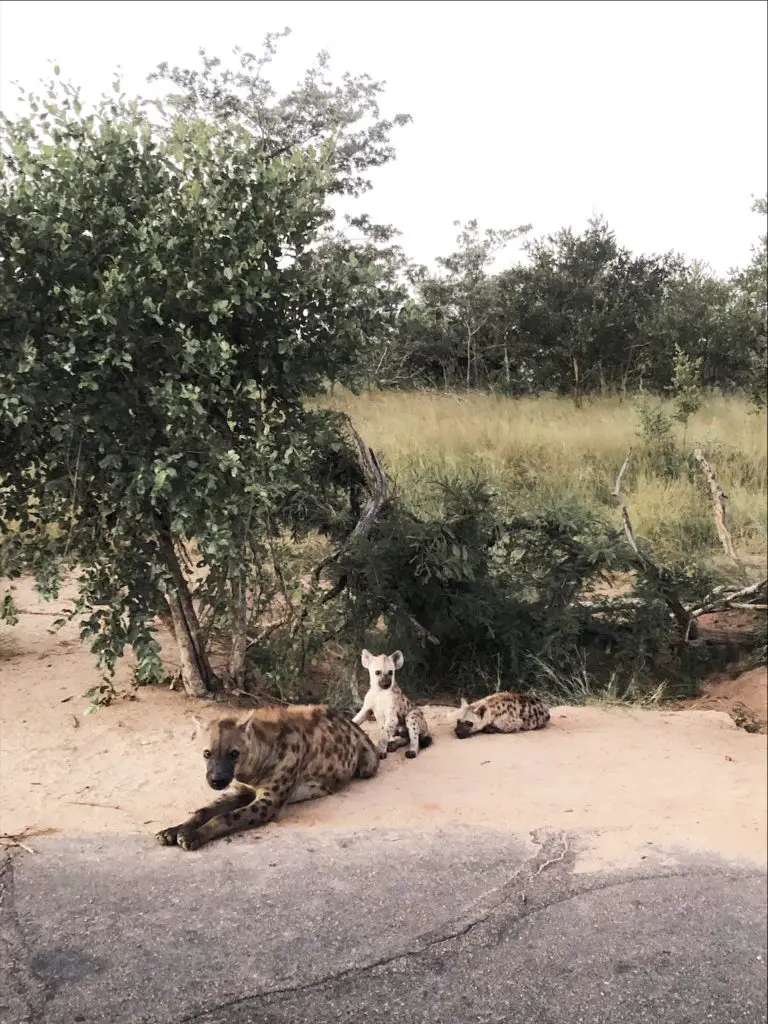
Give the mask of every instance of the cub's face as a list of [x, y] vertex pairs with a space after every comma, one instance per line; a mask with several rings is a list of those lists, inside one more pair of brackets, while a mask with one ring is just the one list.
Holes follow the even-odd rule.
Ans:
[[481, 706], [477, 712], [471, 709], [467, 701], [462, 698], [461, 703], [461, 709], [455, 725], [455, 736], [460, 739], [466, 738], [482, 730], [484, 726], [485, 707]]
[[206, 764], [206, 781], [214, 790], [223, 790], [233, 782], [238, 760], [244, 747], [246, 723], [239, 723], [232, 719], [224, 719], [208, 722], [194, 716], [202, 751]]
[[404, 657], [401, 651], [396, 651], [391, 655], [373, 655], [364, 648], [361, 658], [362, 665], [369, 671], [370, 687], [386, 690], [390, 689], [395, 681], [395, 672], [404, 664]]

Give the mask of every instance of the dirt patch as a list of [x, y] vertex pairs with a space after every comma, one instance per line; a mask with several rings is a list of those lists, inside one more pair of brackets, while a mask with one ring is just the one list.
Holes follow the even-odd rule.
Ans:
[[[763, 864], [766, 858], [766, 739], [746, 733], [718, 710], [670, 711], [557, 707], [547, 730], [518, 736], [481, 736], [459, 742], [452, 734], [454, 710], [432, 706], [427, 711], [437, 742], [411, 763], [398, 753], [384, 761], [378, 779], [355, 783], [333, 798], [289, 808], [277, 828], [322, 826], [328, 828], [403, 827], [429, 831], [453, 822], [523, 833], [536, 829], [566, 829], [584, 836], [581, 870], [654, 856], [673, 857], [675, 849], [695, 850]], [[143, 833], [149, 842], [154, 831], [180, 819], [209, 798], [198, 750], [191, 740], [191, 717], [202, 705], [168, 689], [145, 688], [135, 701], [123, 701], [86, 717], [83, 691], [99, 679], [90, 654], [79, 645], [73, 626], [52, 635], [48, 628], [65, 602], [40, 606], [26, 583], [16, 595], [23, 612], [19, 625], [8, 631], [0, 671], [0, 832], [17, 833], [26, 828], [55, 828], [70, 834]], [[257, 833], [237, 841], [258, 841]]]
[[686, 703], [687, 709], [711, 709], [738, 716], [740, 708], [746, 708], [757, 721], [764, 723], [768, 720], [768, 667], [763, 666], [742, 673], [735, 678], [718, 676], [706, 681], [702, 685], [702, 696]]

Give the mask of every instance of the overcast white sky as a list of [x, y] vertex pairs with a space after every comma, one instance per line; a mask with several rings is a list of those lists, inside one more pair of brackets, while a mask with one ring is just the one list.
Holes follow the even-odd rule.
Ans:
[[223, 57], [236, 45], [257, 50], [265, 32], [290, 26], [294, 34], [282, 44], [277, 69], [278, 84], [293, 84], [320, 48], [330, 51], [336, 71], [366, 72], [387, 81], [387, 107], [412, 114], [415, 122], [397, 133], [398, 160], [377, 174], [375, 188], [364, 204], [374, 218], [400, 227], [408, 254], [424, 263], [453, 248], [453, 220], [477, 217], [482, 227], [503, 227], [531, 221], [537, 235], [568, 225], [580, 230], [593, 212], [605, 215], [623, 243], [642, 252], [678, 251], [707, 261], [720, 272], [745, 263], [763, 225], [750, 210], [752, 195], [767, 191], [768, 5], [762, 0], [660, 0], [602, 0], [598, 2], [421, 0], [237, 0], [233, 2], [138, 0], [4, 0], [0, 5], [0, 102], [10, 113], [15, 103], [14, 80], [29, 88], [50, 75], [51, 60], [89, 96], [109, 89], [113, 71], [120, 65], [127, 89], [140, 91], [147, 73], [161, 60], [191, 66], [199, 46]]

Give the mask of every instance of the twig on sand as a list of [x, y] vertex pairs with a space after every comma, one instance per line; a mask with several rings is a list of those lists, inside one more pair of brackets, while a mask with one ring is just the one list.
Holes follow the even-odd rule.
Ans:
[[121, 807], [118, 805], [111, 805], [104, 803], [85, 801], [67, 801], [68, 804], [73, 805], [87, 806], [121, 811]]
[[36, 850], [23, 841], [33, 837], [56, 833], [58, 829], [49, 827], [41, 828], [36, 828], [29, 826], [24, 828], [19, 834], [0, 833], [0, 843], [4, 849], [20, 848], [31, 854], [35, 854]]

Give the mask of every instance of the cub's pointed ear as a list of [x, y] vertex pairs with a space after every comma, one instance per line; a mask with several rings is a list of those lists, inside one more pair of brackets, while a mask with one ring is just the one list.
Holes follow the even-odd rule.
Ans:
[[401, 651], [397, 649], [391, 656], [395, 670], [399, 670], [404, 663], [404, 657]]
[[462, 696], [461, 701], [461, 709], [462, 711], [466, 709], [469, 706], [467, 701]]
[[191, 717], [193, 725], [193, 731], [190, 738], [193, 740], [200, 736], [204, 730], [206, 726], [204, 719], [198, 715], [194, 714]]
[[363, 649], [361, 656], [361, 662], [363, 667], [367, 669], [372, 661], [372, 655], [367, 649]]

